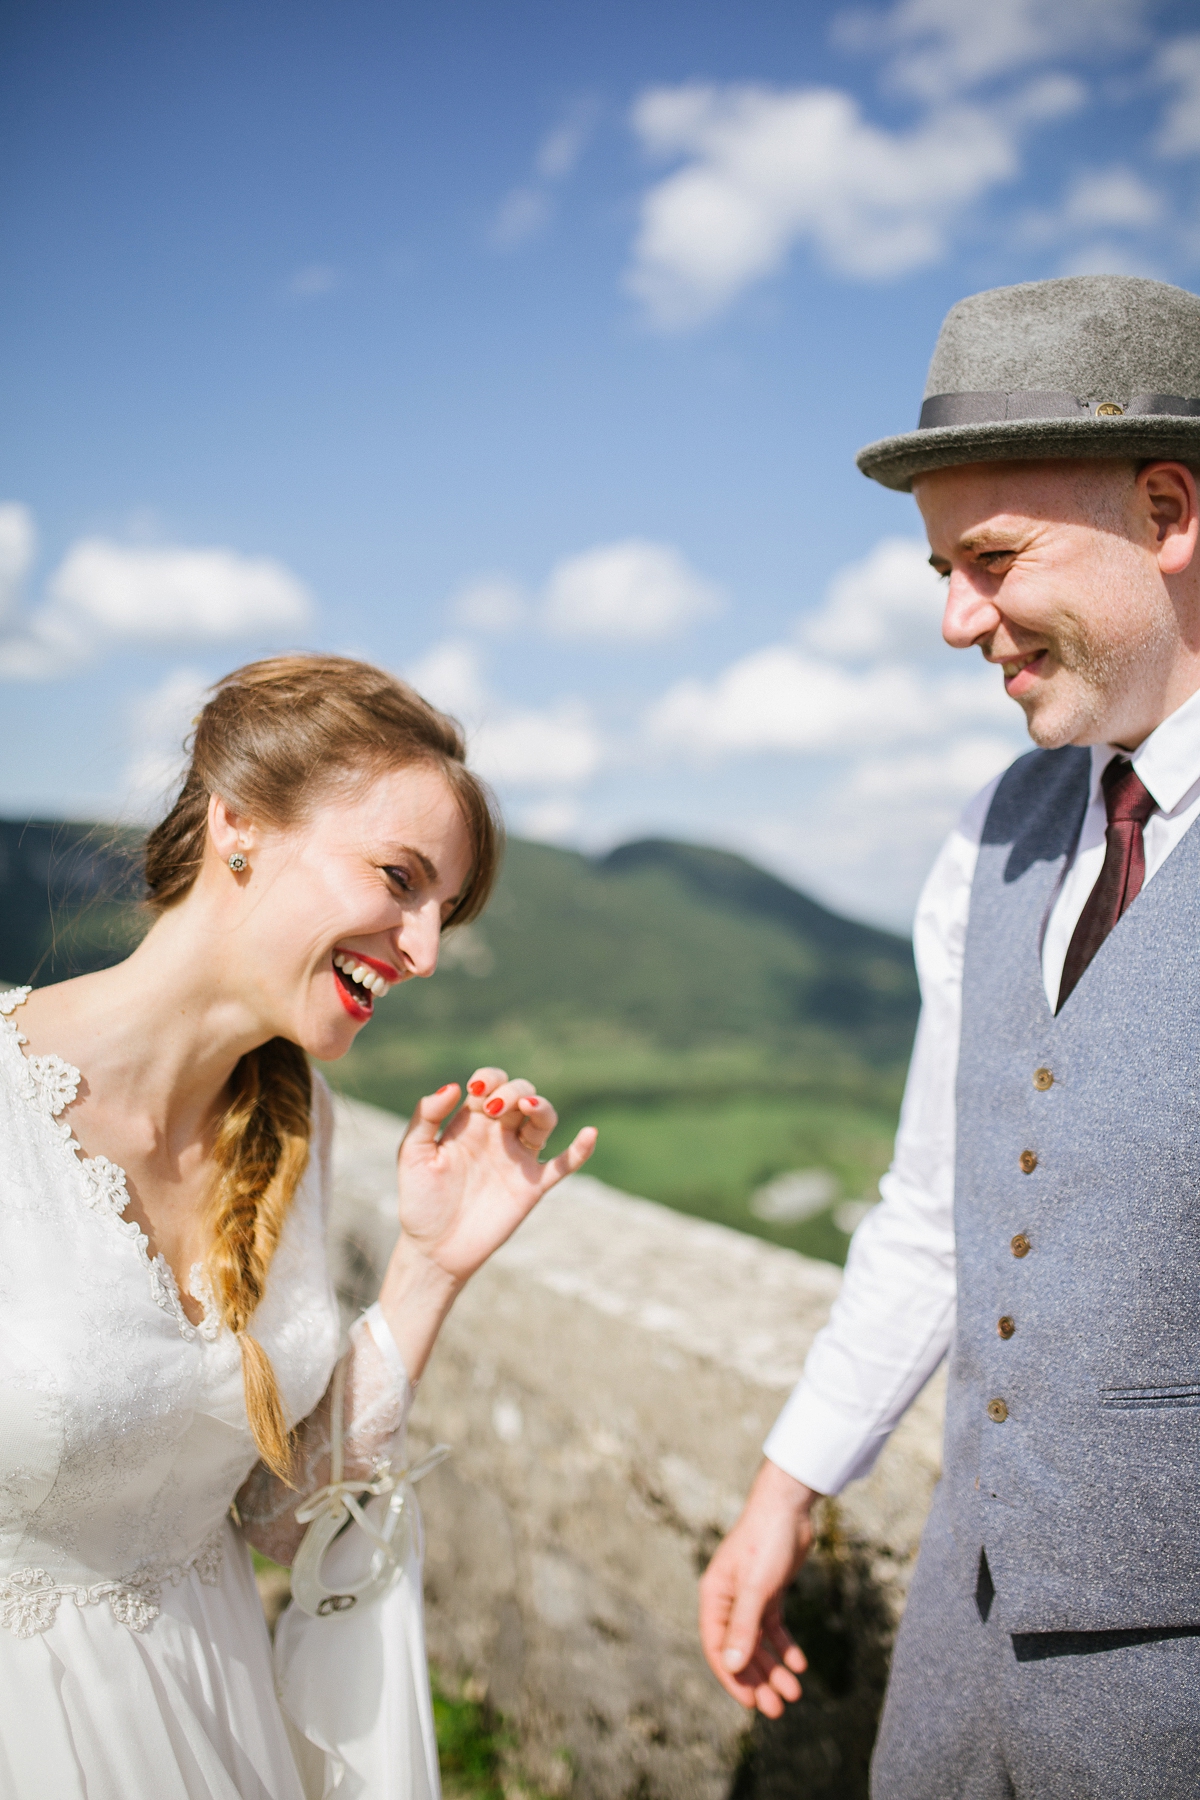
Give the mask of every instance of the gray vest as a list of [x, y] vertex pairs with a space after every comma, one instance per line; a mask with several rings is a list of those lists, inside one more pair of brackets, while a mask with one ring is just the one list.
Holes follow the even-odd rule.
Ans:
[[951, 1363], [942, 1505], [965, 1547], [985, 1547], [1002, 1624], [1011, 1631], [1093, 1630], [1200, 1622], [1200, 826], [1193, 826], [1112, 932], [1056, 1018], [1043, 994], [1039, 931], [1082, 822], [1091, 760], [1083, 749], [1025, 755], [1003, 778], [988, 814], [973, 885], [964, 966], [962, 1038], [957, 1085], [956, 1226], [960, 1307]]

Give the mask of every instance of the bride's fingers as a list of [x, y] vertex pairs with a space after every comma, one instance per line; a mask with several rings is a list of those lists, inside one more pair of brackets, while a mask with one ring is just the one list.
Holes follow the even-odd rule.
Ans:
[[519, 1121], [516, 1133], [516, 1142], [533, 1157], [539, 1158], [558, 1123], [557, 1113], [550, 1103], [540, 1096], [519, 1099], [518, 1105]]
[[528, 1080], [518, 1079], [506, 1080], [485, 1099], [480, 1101], [479, 1108], [487, 1117], [510, 1126], [516, 1123], [516, 1106], [520, 1099], [533, 1096], [536, 1091]]
[[598, 1133], [595, 1127], [583, 1127], [570, 1146], [544, 1166], [541, 1193], [545, 1193], [564, 1177], [577, 1171], [589, 1159], [596, 1145]]
[[457, 1083], [448, 1083], [433, 1094], [423, 1097], [415, 1108], [401, 1146], [411, 1140], [419, 1144], [431, 1144], [436, 1143], [440, 1129], [460, 1099], [460, 1090]]
[[470, 1111], [482, 1111], [487, 1100], [508, 1078], [504, 1070], [493, 1067], [486, 1067], [475, 1070], [466, 1084], [467, 1106]]

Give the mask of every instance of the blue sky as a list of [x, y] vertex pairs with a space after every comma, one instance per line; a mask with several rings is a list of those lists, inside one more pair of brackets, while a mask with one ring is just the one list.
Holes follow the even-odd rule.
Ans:
[[0, 406], [0, 813], [149, 817], [177, 766], [179, 741], [205, 682], [265, 649], [298, 645], [353, 650], [405, 673], [465, 719], [514, 829], [595, 850], [652, 831], [739, 847], [854, 914], [904, 925], [934, 847], [966, 796], [1022, 746], [1020, 719], [991, 674], [939, 644], [939, 586], [924, 570], [916, 508], [857, 475], [854, 450], [913, 421], [940, 317], [964, 292], [1059, 273], [1126, 270], [1200, 286], [1200, 39], [1192, 6], [1111, 0], [904, 0], [872, 10], [740, 0], [379, 4], [44, 4], [7, 7], [0, 22]]

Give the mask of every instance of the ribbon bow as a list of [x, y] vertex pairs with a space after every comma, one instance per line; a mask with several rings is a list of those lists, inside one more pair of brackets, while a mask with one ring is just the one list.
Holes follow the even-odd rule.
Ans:
[[[419, 1519], [412, 1487], [450, 1454], [450, 1447], [440, 1443], [416, 1464], [393, 1470], [389, 1459], [382, 1462], [370, 1479], [344, 1479], [344, 1395], [346, 1364], [344, 1357], [335, 1369], [331, 1405], [331, 1438], [330, 1481], [307, 1497], [295, 1511], [297, 1521], [308, 1526], [292, 1567], [292, 1594], [297, 1605], [312, 1616], [326, 1617], [382, 1597], [398, 1577], [407, 1555], [410, 1533], [407, 1529], [397, 1540], [397, 1528], [406, 1513]], [[352, 1520], [375, 1545], [368, 1574], [356, 1585], [337, 1591], [327, 1588], [320, 1576], [325, 1554], [345, 1525]], [[363, 1498], [391, 1495], [380, 1529], [367, 1515], [362, 1503]]]
[[[382, 1548], [391, 1555], [390, 1534], [387, 1538], [375, 1527], [361, 1507], [359, 1497], [365, 1495], [377, 1497], [416, 1483], [451, 1454], [451, 1446], [439, 1443], [417, 1463], [393, 1472], [388, 1459], [381, 1463], [370, 1481], [359, 1478], [349, 1481], [341, 1479], [342, 1454], [331, 1457], [335, 1479], [313, 1492], [295, 1512], [296, 1521], [306, 1525], [326, 1511], [337, 1514], [337, 1526], [341, 1526], [347, 1513]], [[401, 1509], [393, 1503], [388, 1515]], [[405, 1502], [401, 1493], [400, 1506]]]

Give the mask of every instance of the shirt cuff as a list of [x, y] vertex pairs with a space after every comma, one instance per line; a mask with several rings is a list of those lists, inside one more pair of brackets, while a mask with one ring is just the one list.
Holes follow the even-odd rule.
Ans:
[[870, 1472], [890, 1433], [885, 1429], [868, 1427], [843, 1406], [830, 1405], [802, 1379], [785, 1405], [763, 1446], [765, 1457], [819, 1494], [836, 1495], [847, 1483]]
[[380, 1304], [376, 1302], [363, 1313], [363, 1319], [376, 1345], [401, 1391], [408, 1390], [411, 1386], [406, 1368], [395, 1340], [387, 1323]]

